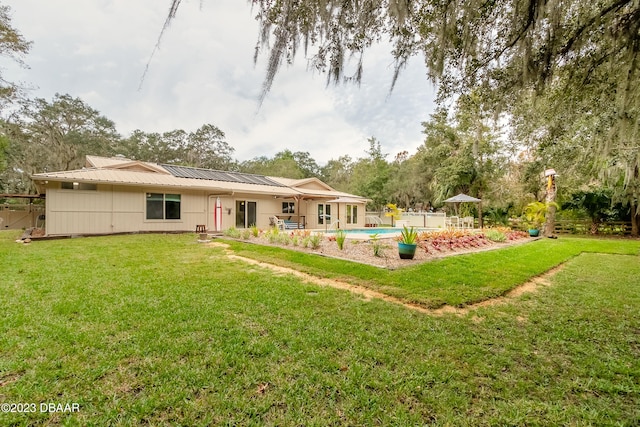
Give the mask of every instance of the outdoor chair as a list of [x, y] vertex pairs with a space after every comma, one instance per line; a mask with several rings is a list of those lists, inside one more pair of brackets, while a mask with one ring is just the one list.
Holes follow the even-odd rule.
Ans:
[[285, 221], [280, 219], [276, 216], [271, 216], [270, 219], [270, 225], [276, 227], [281, 230], [284, 231], [286, 227], [285, 222]]
[[471, 229], [474, 228], [474, 217], [472, 216], [469, 216], [461, 218], [461, 227], [466, 229], [467, 228]]

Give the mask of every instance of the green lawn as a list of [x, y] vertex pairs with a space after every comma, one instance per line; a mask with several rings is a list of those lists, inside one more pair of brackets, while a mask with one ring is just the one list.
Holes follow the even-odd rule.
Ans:
[[229, 241], [235, 252], [240, 255], [271, 263], [294, 268], [319, 276], [339, 279], [377, 289], [389, 294], [426, 307], [433, 308], [446, 304], [457, 306], [462, 306], [502, 295], [514, 287], [527, 281], [532, 277], [543, 273], [583, 252], [591, 252], [636, 255], [640, 253], [640, 240], [588, 239], [575, 238], [545, 239], [500, 250], [450, 257], [407, 268], [391, 271], [375, 267], [266, 246], [258, 246], [241, 242]]
[[[0, 425], [166, 425], [511, 425], [637, 425], [640, 421], [640, 241], [573, 239], [545, 240], [502, 251], [464, 256], [393, 272], [337, 261], [234, 243], [239, 255], [275, 259], [324, 276], [338, 277], [434, 306], [444, 301], [460, 305], [501, 293], [565, 260], [564, 268], [551, 278], [552, 285], [507, 304], [475, 310], [466, 316], [433, 317], [377, 300], [365, 301], [347, 292], [301, 283], [298, 279], [227, 259], [223, 250], [198, 244], [194, 235], [134, 235], [15, 244], [16, 233], [0, 232], [0, 403], [37, 403], [37, 413], [0, 413]], [[38, 412], [42, 403], [79, 403], [80, 411], [72, 414]]]

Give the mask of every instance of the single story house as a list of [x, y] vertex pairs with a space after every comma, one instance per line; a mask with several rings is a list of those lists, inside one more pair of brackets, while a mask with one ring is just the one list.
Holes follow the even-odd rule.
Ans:
[[86, 156], [86, 167], [79, 170], [40, 173], [31, 175], [41, 193], [46, 194], [46, 235], [101, 234], [147, 231], [195, 231], [197, 226], [204, 225], [208, 231], [221, 231], [231, 227], [246, 228], [254, 225], [264, 229], [271, 225], [273, 217], [295, 223], [305, 229], [324, 229], [332, 224], [341, 228], [356, 228], [364, 226], [367, 199], [359, 196], [337, 191], [317, 178], [293, 179], [136, 161], [119, 156], [113, 158]]

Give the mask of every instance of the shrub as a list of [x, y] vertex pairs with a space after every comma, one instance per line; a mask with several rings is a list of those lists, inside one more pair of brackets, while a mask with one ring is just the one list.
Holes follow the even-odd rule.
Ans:
[[421, 242], [420, 246], [427, 252], [430, 253], [432, 249], [437, 252], [445, 250], [454, 250], [459, 249], [480, 247], [488, 244], [487, 240], [484, 234], [480, 233], [476, 233], [468, 230], [444, 230], [435, 232], [425, 232], [420, 234], [419, 239]]
[[309, 243], [312, 249], [318, 249], [323, 239], [323, 234], [321, 233], [316, 233], [318, 234], [314, 234], [309, 237]]
[[236, 228], [235, 227], [231, 227], [229, 228], [223, 232], [224, 235], [233, 238], [238, 238], [241, 236], [241, 232]]
[[403, 226], [403, 230], [401, 232], [400, 238], [400, 242], [406, 244], [410, 244], [412, 245], [417, 243], [418, 239], [418, 233], [412, 225], [410, 229], [405, 226]]
[[506, 233], [505, 234], [507, 238], [509, 241], [521, 239], [529, 237], [529, 233], [523, 231], [517, 230], [515, 231], [510, 231]]
[[485, 232], [485, 237], [490, 240], [494, 242], [505, 242], [507, 239], [506, 235], [500, 231], [499, 231], [495, 229], [490, 229]]
[[241, 233], [241, 235], [242, 239], [247, 240], [251, 237], [252, 233], [250, 229], [244, 229]]
[[250, 228], [250, 231], [252, 236], [257, 238], [259, 236], [260, 232], [260, 231], [256, 225], [252, 225]]
[[335, 236], [336, 240], [339, 250], [343, 250], [345, 241], [346, 239], [346, 232], [343, 230], [338, 230]]
[[379, 240], [379, 235], [380, 234], [376, 233], [372, 235], [370, 235], [370, 242], [372, 246], [373, 250], [373, 255], [376, 257], [381, 257], [382, 255], [382, 246]]
[[265, 236], [269, 242], [273, 244], [277, 242], [279, 237], [280, 232], [279, 232], [278, 228], [274, 227], [271, 227], [265, 234]]
[[277, 243], [287, 246], [288, 245], [291, 243], [291, 238], [288, 234], [284, 233], [279, 233], [278, 235], [277, 233], [276, 239], [275, 239]]

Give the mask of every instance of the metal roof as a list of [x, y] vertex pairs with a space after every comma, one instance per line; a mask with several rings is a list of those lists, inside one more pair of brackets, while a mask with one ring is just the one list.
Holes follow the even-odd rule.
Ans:
[[265, 194], [277, 196], [295, 196], [301, 194], [297, 191], [285, 186], [263, 185], [224, 181], [216, 181], [205, 179], [182, 178], [167, 174], [153, 173], [112, 169], [105, 169], [87, 168], [89, 169], [33, 174], [32, 178], [39, 181], [46, 180], [79, 182], [102, 183], [129, 185], [158, 186], [187, 188], [195, 190], [204, 189], [213, 191], [238, 192]]
[[163, 164], [161, 166], [175, 177], [183, 178], [202, 179], [207, 180], [228, 182], [248, 184], [264, 185], [280, 187], [285, 187], [287, 186], [265, 176], [234, 172], [230, 172], [173, 165]]
[[[51, 180], [56, 181], [81, 182], [162, 187], [187, 188], [195, 190], [203, 190], [233, 193], [262, 194], [286, 198], [299, 196], [316, 199], [349, 197], [359, 199], [364, 203], [368, 200], [355, 195], [337, 191], [316, 178], [296, 179], [273, 177], [236, 172], [221, 171], [181, 166], [135, 161], [120, 157], [107, 158], [96, 156], [87, 156], [87, 169], [33, 174], [32, 178], [37, 181]], [[129, 168], [138, 164], [148, 169]], [[312, 188], [304, 188], [309, 184]], [[320, 188], [314, 187], [316, 183]]]

